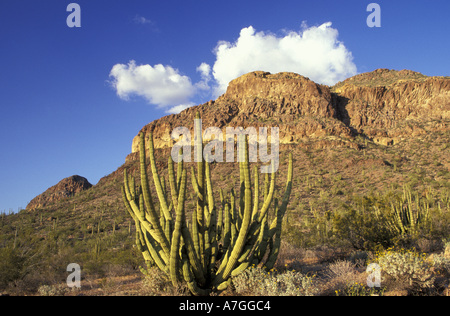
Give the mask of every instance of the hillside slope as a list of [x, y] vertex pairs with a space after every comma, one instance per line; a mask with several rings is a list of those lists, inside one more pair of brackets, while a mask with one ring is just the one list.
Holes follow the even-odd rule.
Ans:
[[[410, 71], [398, 71], [379, 69], [374, 72], [358, 75], [332, 87], [317, 84], [305, 77], [292, 73], [271, 74], [264, 72], [253, 72], [242, 76], [230, 82], [227, 92], [216, 100], [185, 110], [179, 114], [166, 116], [143, 127], [142, 131], [153, 130], [156, 148], [172, 147], [174, 142], [169, 135], [175, 127], [181, 126], [188, 127], [192, 132], [195, 112], [200, 112], [204, 127], [220, 127], [223, 131], [226, 126], [243, 127], [277, 126], [280, 130], [280, 142], [284, 144], [295, 144], [328, 138], [334, 139], [339, 138], [338, 144], [349, 144], [354, 137], [360, 135], [372, 141], [386, 145], [420, 135], [427, 123], [437, 120], [441, 123], [432, 128], [443, 131], [448, 129], [447, 123], [450, 118], [450, 78], [438, 77], [429, 77]], [[137, 152], [139, 140], [136, 135], [132, 144], [132, 153]]]

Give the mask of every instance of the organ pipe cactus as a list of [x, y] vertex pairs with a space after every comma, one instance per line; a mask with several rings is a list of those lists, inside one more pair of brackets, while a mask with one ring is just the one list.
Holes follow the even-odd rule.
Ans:
[[[185, 282], [193, 295], [207, 295], [213, 291], [219, 291], [225, 289], [231, 281], [231, 277], [237, 275], [250, 266], [259, 264], [270, 270], [275, 264], [280, 247], [282, 219], [286, 212], [292, 185], [292, 154], [289, 155], [289, 164], [285, 192], [280, 205], [274, 203], [275, 214], [269, 217], [269, 209], [274, 198], [275, 182], [275, 171], [265, 177], [262, 201], [260, 204], [259, 179], [256, 165], [254, 169], [253, 186], [250, 171], [248, 147], [247, 139], [243, 150], [245, 157], [244, 162], [239, 162], [240, 176], [240, 195], [238, 199], [232, 189], [227, 198], [220, 189], [220, 203], [215, 203], [209, 163], [202, 158], [197, 164], [197, 173], [192, 167], [190, 176], [197, 202], [192, 210], [185, 208], [188, 175], [182, 161], [178, 162], [176, 173], [173, 160], [169, 156], [168, 165], [169, 188], [165, 187], [164, 179], [158, 173], [155, 160], [152, 133], [148, 134], [149, 150], [149, 161], [156, 193], [159, 203], [159, 212], [151, 192], [147, 166], [146, 139], [145, 134], [140, 132], [140, 185], [135, 184], [135, 179], [124, 170], [124, 184], [122, 188], [123, 200], [126, 208], [136, 223], [136, 243], [147, 264], [153, 264], [167, 274], [174, 286]], [[196, 146], [202, 146], [202, 138], [198, 137]], [[187, 221], [193, 223], [188, 227]]]

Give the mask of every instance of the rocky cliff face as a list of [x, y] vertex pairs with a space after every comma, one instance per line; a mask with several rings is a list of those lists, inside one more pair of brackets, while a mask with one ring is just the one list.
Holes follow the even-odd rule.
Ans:
[[[170, 136], [173, 129], [180, 126], [188, 127], [192, 132], [195, 112], [200, 112], [204, 127], [220, 127], [224, 133], [226, 126], [238, 127], [266, 127], [277, 126], [280, 130], [280, 142], [286, 144], [307, 142], [312, 140], [321, 146], [328, 144], [353, 147], [351, 140], [354, 136], [361, 135], [384, 145], [389, 145], [412, 136], [420, 135], [427, 128], [448, 129], [450, 116], [450, 77], [428, 77], [416, 72], [406, 70], [400, 71], [380, 69], [370, 73], [361, 74], [346, 80], [332, 87], [317, 84], [307, 78], [294, 73], [271, 74], [266, 72], [253, 72], [242, 76], [230, 82], [227, 92], [214, 101], [190, 108], [178, 114], [164, 117], [145, 126], [142, 131], [153, 131], [156, 148], [170, 147], [175, 143]], [[132, 154], [139, 150], [139, 138], [135, 137], [132, 144]], [[130, 155], [127, 159], [134, 159], [137, 155]]]
[[337, 96], [336, 106], [341, 115], [342, 122], [359, 132], [374, 140], [386, 138], [385, 145], [410, 137], [415, 137], [425, 132], [424, 127], [430, 122], [434, 122], [434, 127], [446, 129], [450, 118], [450, 78], [438, 77], [429, 77], [410, 71], [395, 71], [384, 69], [380, 69], [371, 73], [356, 76], [336, 85], [332, 90]]
[[27, 205], [27, 209], [30, 210], [43, 207], [50, 204], [60, 200], [64, 198], [72, 196], [82, 191], [89, 189], [92, 185], [86, 178], [76, 175], [69, 177], [62, 180], [57, 184], [53, 186], [48, 189], [43, 193], [37, 196]]

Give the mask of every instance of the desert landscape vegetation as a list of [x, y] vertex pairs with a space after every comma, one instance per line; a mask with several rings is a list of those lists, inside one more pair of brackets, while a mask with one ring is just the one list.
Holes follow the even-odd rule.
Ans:
[[[66, 178], [31, 201], [26, 208], [16, 213], [3, 211], [0, 217], [0, 292], [4, 295], [90, 295], [94, 296], [117, 295], [192, 295], [195, 290], [181, 275], [188, 252], [186, 234], [174, 256], [179, 264], [164, 273], [159, 265], [144, 255], [146, 244], [142, 238], [146, 233], [132, 215], [123, 199], [124, 172], [134, 177], [136, 185], [124, 184], [130, 189], [131, 200], [138, 206], [142, 165], [139, 157], [141, 142], [140, 134], [147, 135], [151, 132], [154, 145], [154, 162], [169, 202], [168, 159], [175, 141], [170, 138], [171, 131], [181, 125], [193, 130], [196, 112], [201, 116], [204, 127], [278, 127], [280, 132], [280, 161], [266, 222], [274, 224], [268, 250], [259, 255], [256, 263], [250, 255], [230, 265], [233, 270], [245, 263], [240, 273], [231, 273], [226, 287], [213, 286], [202, 294], [241, 296], [366, 296], [375, 295], [398, 296], [449, 296], [450, 268], [450, 77], [428, 77], [414, 71], [380, 69], [352, 77], [331, 87], [318, 84], [296, 73], [252, 72], [233, 80], [225, 93], [217, 99], [156, 120], [143, 127], [130, 143], [132, 150], [121, 167], [92, 186], [82, 175]], [[236, 218], [232, 219], [237, 235], [232, 245], [236, 246], [244, 215], [239, 219], [238, 207], [245, 204], [242, 170], [237, 162], [212, 162], [209, 167], [212, 197], [217, 211], [236, 203]], [[198, 166], [193, 162], [185, 164], [186, 185], [184, 207], [187, 219], [197, 209], [199, 198], [191, 178], [195, 179]], [[71, 262], [81, 265], [81, 288], [69, 288], [66, 283], [67, 267]], [[251, 171], [253, 202], [258, 199], [260, 209], [265, 200], [265, 178], [260, 174], [257, 187]], [[165, 211], [158, 203], [158, 187], [154, 185], [150, 163], [145, 160], [156, 215]], [[367, 267], [374, 263], [381, 268], [381, 286], [369, 287]], [[215, 273], [221, 269], [219, 260], [225, 237], [223, 233], [219, 238], [203, 237], [216, 243], [217, 262], [205, 265]], [[253, 257], [260, 244], [252, 242], [248, 231], [240, 240]], [[292, 179], [287, 184], [290, 155], [292, 159]], [[175, 222], [179, 215], [172, 206], [169, 210]], [[192, 236], [196, 236], [192, 224], [186, 227]], [[276, 262], [266, 265], [274, 251]], [[185, 274], [196, 273], [195, 268], [188, 267]], [[247, 171], [252, 169], [257, 163], [248, 163]], [[181, 173], [176, 185], [180, 190]], [[175, 223], [168, 225], [173, 234]], [[260, 221], [259, 231], [265, 231]]]

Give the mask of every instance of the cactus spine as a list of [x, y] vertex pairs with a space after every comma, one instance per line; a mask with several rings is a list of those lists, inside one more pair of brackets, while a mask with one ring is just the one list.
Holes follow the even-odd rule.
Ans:
[[[203, 144], [201, 136], [195, 140], [195, 153], [198, 157], [197, 170], [191, 169], [191, 182], [197, 198], [197, 202], [190, 217], [186, 216], [185, 200], [187, 188], [187, 172], [180, 158], [175, 172], [174, 163], [170, 156], [168, 163], [169, 188], [166, 188], [164, 179], [159, 176], [155, 160], [152, 133], [149, 133], [149, 160], [155, 188], [159, 203], [159, 213], [152, 198], [147, 171], [146, 136], [140, 133], [140, 185], [136, 185], [135, 179], [124, 171], [124, 184], [122, 188], [123, 202], [136, 224], [136, 245], [142, 253], [147, 265], [154, 264], [169, 276], [174, 286], [185, 282], [193, 295], [206, 295], [213, 291], [225, 289], [230, 283], [231, 276], [237, 275], [253, 264], [260, 264], [270, 269], [275, 264], [280, 246], [282, 220], [287, 208], [292, 187], [292, 154], [290, 154], [286, 188], [281, 205], [275, 207], [275, 217], [270, 225], [268, 212], [274, 195], [275, 185], [275, 171], [270, 176], [266, 175], [264, 183], [263, 203], [259, 203], [259, 179], [256, 165], [254, 171], [254, 187], [251, 182], [248, 146], [248, 139], [241, 143], [245, 159], [239, 163], [240, 175], [240, 194], [238, 199], [232, 189], [227, 198], [221, 190], [219, 208], [215, 204], [209, 164], [201, 156]], [[188, 229], [187, 220], [193, 222]], [[195, 135], [202, 135], [200, 128]]]

